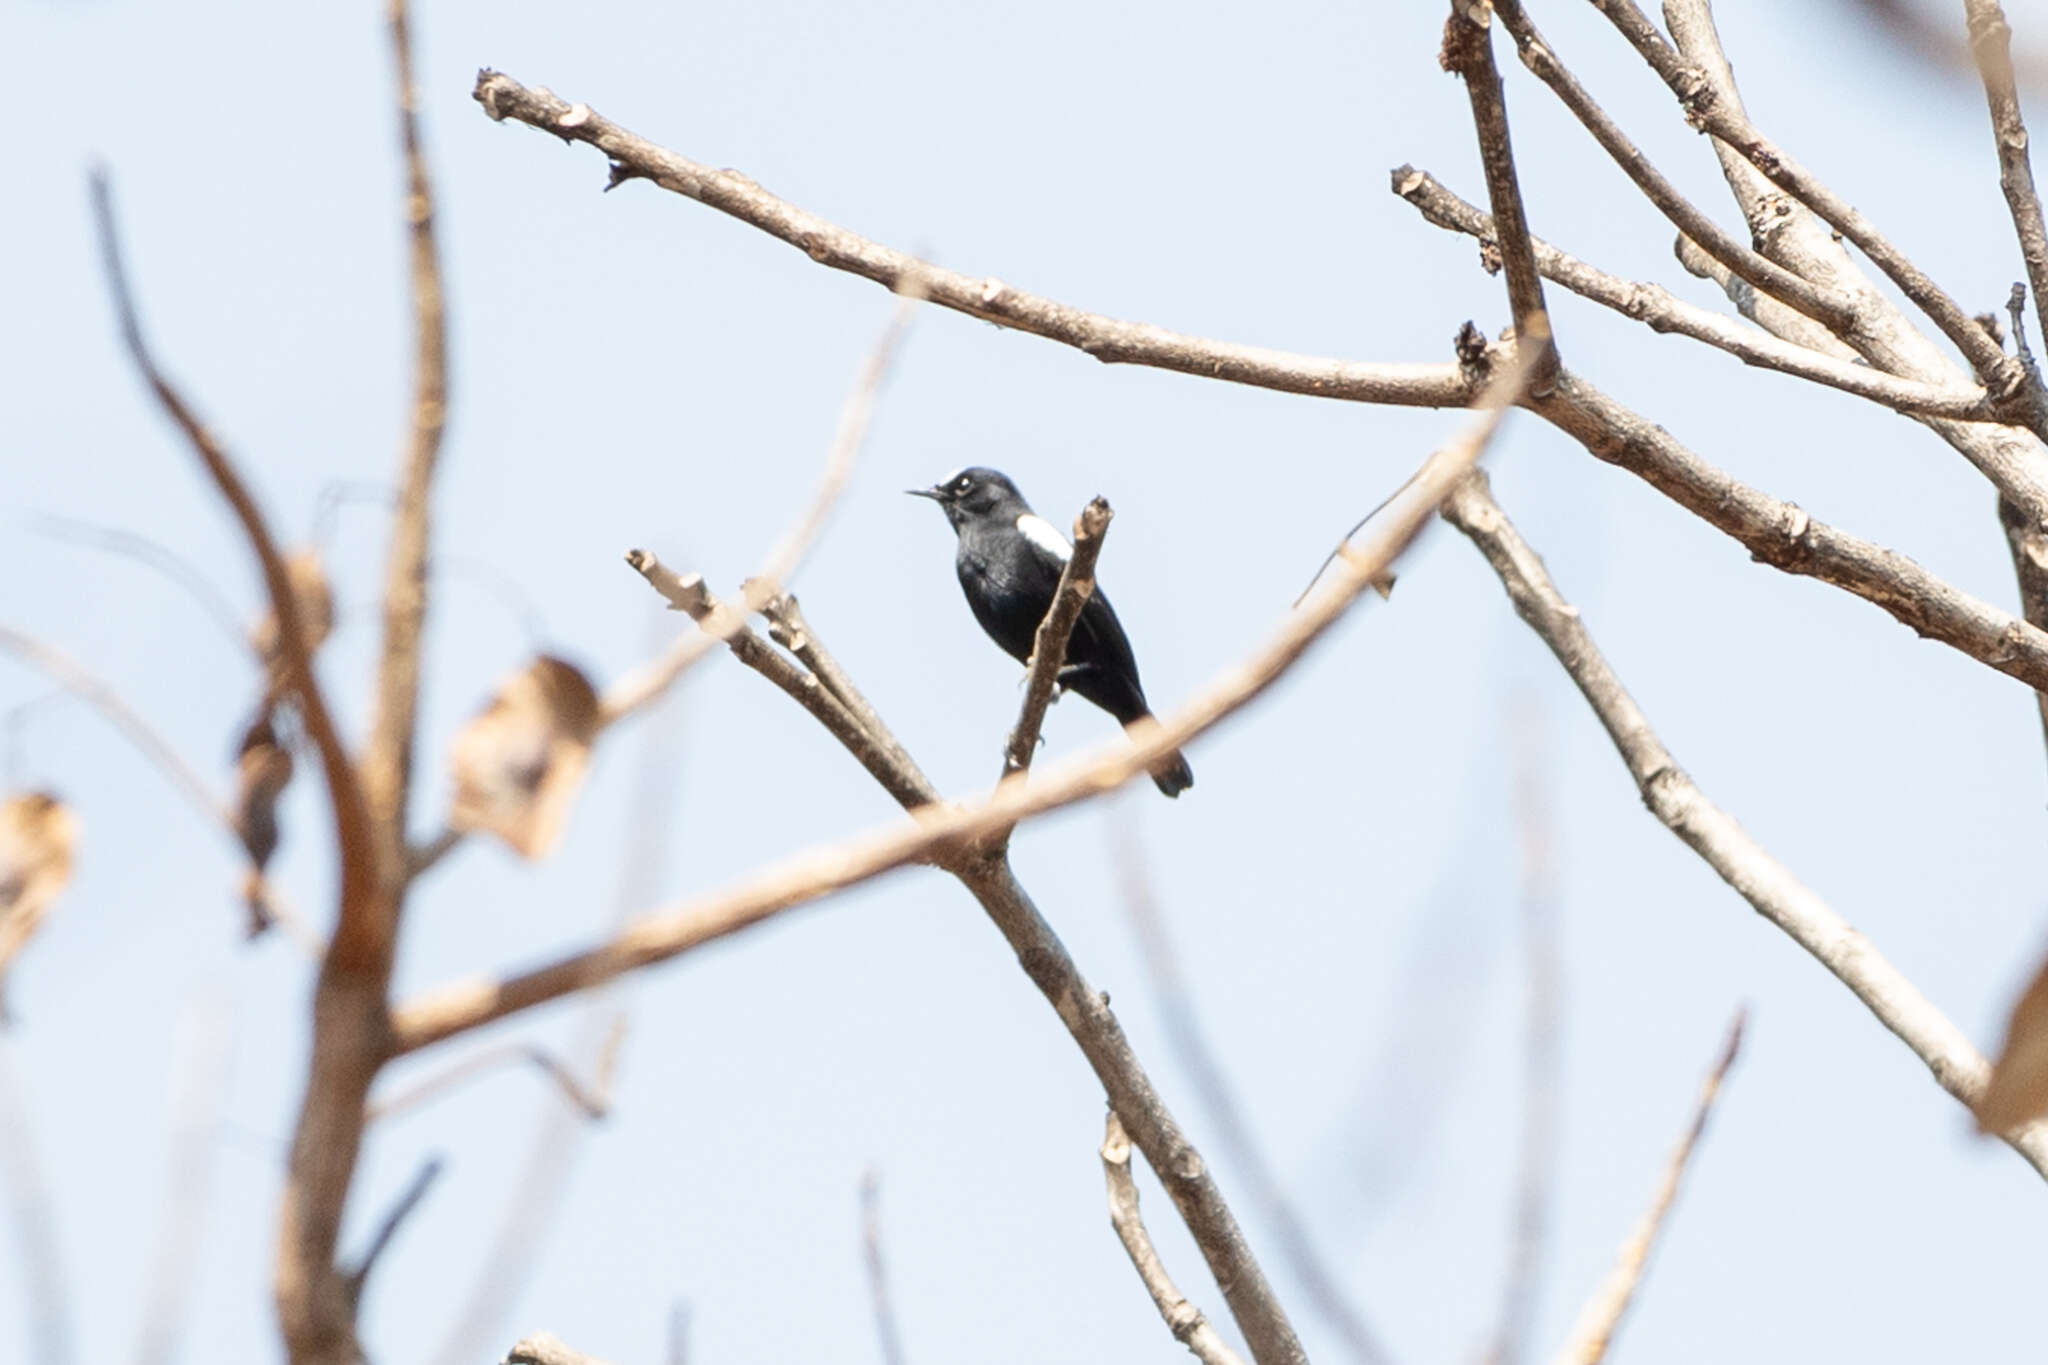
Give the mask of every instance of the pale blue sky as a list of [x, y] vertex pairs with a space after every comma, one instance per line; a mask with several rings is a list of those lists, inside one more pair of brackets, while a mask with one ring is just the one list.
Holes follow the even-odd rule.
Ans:
[[[1137, 822], [1211, 1038], [1332, 1262], [1401, 1362], [1470, 1360], [1489, 1334], [1508, 1243], [1522, 1054], [1509, 708], [1532, 695], [1544, 717], [1560, 846], [1567, 1002], [1562, 1158], [1537, 1348], [1555, 1344], [1640, 1209], [1735, 1003], [1753, 1004], [1751, 1041], [1621, 1350], [1640, 1360], [2008, 1358], [2036, 1342], [2048, 1192], [2010, 1152], [1980, 1143], [1913, 1057], [1644, 813], [1603, 735], [1463, 541], [1433, 532], [1391, 602], [1351, 619], [1271, 696], [1190, 750], [1200, 785], [1171, 806], [1145, 788], [1020, 835], [1018, 871], [1119, 1015], [1197, 1140], [1221, 1156], [1164, 1039], [1109, 872], [1110, 820]], [[729, 586], [754, 568], [823, 456], [840, 401], [891, 300], [730, 220], [642, 184], [607, 195], [597, 155], [484, 117], [468, 97], [476, 67], [493, 65], [881, 240], [1094, 310], [1250, 343], [1365, 359], [1443, 359], [1460, 321], [1504, 322], [1501, 284], [1386, 190], [1388, 168], [1409, 160], [1482, 198], [1464, 92], [1436, 66], [1440, 5], [596, 4], [423, 4], [416, 37], [449, 284], [455, 375], [437, 543], [506, 571], [531, 595], [555, 647], [609, 678], [650, 650], [653, 597], [619, 559], [636, 544]], [[330, 480], [388, 480], [401, 445], [408, 358], [396, 144], [381, 6], [9, 1], [0, 16], [0, 80], [16, 112], [0, 283], [0, 617], [90, 661], [222, 783], [251, 672], [184, 595], [134, 565], [23, 534], [23, 513], [81, 516], [156, 536], [253, 604], [248, 554], [118, 352], [86, 222], [85, 167], [112, 167], [150, 334], [295, 540]], [[1177, 1358], [1105, 1223], [1099, 1168], [1100, 1088], [976, 906], [942, 875], [913, 870], [636, 980], [615, 1116], [589, 1135], [532, 1274], [473, 1362], [542, 1327], [626, 1365], [659, 1360], [670, 1303], [691, 1303], [694, 1360], [875, 1359], [858, 1248], [858, 1176], [875, 1165], [910, 1361]], [[1986, 1046], [2048, 931], [2041, 867], [2045, 758], [2025, 691], [1837, 591], [1782, 575], [1529, 417], [1516, 418], [1492, 456], [1498, 490], [1687, 769]], [[993, 779], [1017, 673], [967, 616], [942, 521], [898, 492], [970, 460], [1005, 468], [1057, 523], [1099, 491], [1119, 509], [1103, 568], [1159, 706], [1173, 706], [1262, 635], [1329, 548], [1456, 421], [1119, 369], [954, 315], [927, 313], [900, 357], [854, 487], [797, 583], [810, 617], [942, 787], [966, 794]], [[95, 715], [59, 705], [27, 727], [20, 779], [60, 787], [86, 823], [78, 880], [9, 986], [22, 1023], [6, 1042], [56, 1209], [79, 1361], [129, 1355], [168, 1183], [182, 1017], [231, 1019], [231, 1080], [182, 1359], [277, 1360], [267, 1280], [275, 1198], [305, 1050], [309, 967], [283, 939], [243, 947], [229, 850]], [[1724, 466], [2001, 604], [2015, 597], [1989, 490], [1946, 446], [1891, 414], [1753, 370], [1564, 297], [1556, 326], [1569, 362]], [[1753, 113], [1975, 309], [1995, 306], [2018, 271], [1976, 88], [1899, 64], [1834, 5], [1726, 4], [1722, 21]], [[678, 895], [895, 813], [875, 785], [785, 698], [723, 659], [691, 679], [681, 703], [659, 885]], [[352, 1248], [429, 1151], [449, 1168], [372, 1285], [364, 1332], [380, 1362], [436, 1358], [552, 1094], [508, 1071], [375, 1133], [351, 1209]], [[469, 846], [421, 887], [404, 934], [401, 991], [587, 944], [613, 915], [645, 722], [607, 744], [557, 857], [530, 870], [496, 847]], [[1671, 233], [1524, 71], [1502, 59], [1535, 230], [1613, 270], [1715, 301], [1670, 260]], [[447, 739], [533, 644], [505, 606], [459, 577], [435, 601], [417, 826], [437, 822]], [[1732, 224], [1709, 151], [1588, 6], [1548, 3], [1537, 21], [1668, 173]], [[351, 725], [365, 712], [382, 514], [349, 507], [333, 544], [344, 622], [321, 668]], [[298, 784], [280, 876], [299, 905], [322, 908], [330, 868], [316, 783]], [[1182, 1285], [1218, 1319], [1223, 1305], [1148, 1177], [1154, 1228]], [[1316, 1358], [1341, 1360], [1248, 1207], [1240, 1207]], [[0, 1343], [26, 1341], [20, 1250], [0, 1250]], [[1049, 752], [1098, 740], [1107, 722], [1075, 703], [1054, 712]], [[500, 1031], [555, 1042], [577, 1030], [561, 1008]], [[46, 689], [8, 663], [0, 708]]]

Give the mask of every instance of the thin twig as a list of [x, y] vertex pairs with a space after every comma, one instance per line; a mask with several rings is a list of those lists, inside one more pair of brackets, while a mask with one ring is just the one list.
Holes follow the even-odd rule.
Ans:
[[425, 1161], [380, 1223], [366, 1251], [347, 1276], [352, 1296], [359, 1299], [366, 1284], [378, 1261], [389, 1247], [400, 1227], [419, 1205], [444, 1169], [443, 1159], [436, 1154]]
[[[1473, 467], [1503, 415], [1499, 404], [1519, 394], [1543, 337], [1529, 337], [1489, 384], [1487, 404], [1453, 442], [1433, 454], [1380, 520], [1344, 549], [1343, 564], [1303, 606], [1291, 612], [1268, 643], [1214, 680], [1181, 710], [1159, 724], [1134, 729], [1130, 742], [1078, 755], [1041, 774], [1037, 783], [1001, 786], [985, 803], [920, 811], [918, 821], [795, 855], [728, 890], [637, 921], [609, 943], [495, 983], [453, 985], [403, 1004], [393, 1013], [394, 1055], [402, 1055], [747, 928], [777, 913], [947, 849], [968, 845], [995, 828], [1108, 793], [1251, 701], [1282, 674], [1405, 548], [1453, 484]], [[735, 653], [812, 711], [872, 771], [886, 761], [864, 755], [873, 741], [823, 689], [759, 639], [744, 629], [731, 637]], [[704, 592], [700, 578], [678, 579], [653, 556], [637, 551], [637, 565], [657, 590], [693, 614], [729, 611]], [[906, 791], [899, 801], [921, 806], [934, 798]], [[876, 773], [894, 789], [906, 784], [900, 773]]]
[[582, 1081], [569, 1063], [536, 1044], [513, 1042], [487, 1047], [390, 1096], [371, 1100], [365, 1117], [369, 1123], [389, 1119], [436, 1098], [466, 1082], [507, 1063], [526, 1063], [552, 1082], [569, 1104], [592, 1122], [607, 1118], [611, 1108], [613, 1074], [624, 1031], [624, 1018], [617, 1018], [598, 1054], [589, 1083]]
[[508, 1353], [502, 1365], [608, 1365], [605, 1361], [578, 1351], [551, 1334], [543, 1332], [522, 1339]]
[[[1472, 0], [1452, 0], [1439, 59], [1444, 68], [1463, 78], [1468, 94], [1490, 203], [1498, 226], [1497, 243], [1517, 332], [1530, 330], [1532, 319], [1547, 312], [1515, 165], [1502, 84], [1493, 54], [1489, 4]], [[1547, 390], [1559, 366], [1555, 344], [1546, 350], [1531, 388], [1539, 395]]]
[[739, 173], [709, 169], [647, 141], [591, 110], [487, 69], [479, 72], [473, 96], [493, 120], [512, 119], [557, 137], [594, 146], [615, 162], [614, 178], [641, 178], [730, 215], [798, 248], [819, 264], [865, 277], [894, 290], [912, 283], [937, 305], [1065, 344], [1105, 362], [1139, 364], [1212, 379], [1323, 397], [1417, 406], [1469, 406], [1479, 390], [1454, 364], [1372, 364], [1304, 356], [1200, 338], [1086, 312], [1015, 289], [994, 278], [976, 278], [941, 268], [852, 233], [769, 193]]
[[1633, 1302], [1650, 1259], [1727, 1076], [1739, 1053], [1747, 1011], [1738, 1010], [1730, 1025], [1723, 1048], [1703, 1084], [1691, 1122], [1668, 1161], [1647, 1211], [1621, 1250], [1616, 1266], [1583, 1310], [1569, 1343], [1553, 1357], [1553, 1365], [1598, 1365], [1609, 1350], [1614, 1335]]
[[259, 563], [278, 628], [281, 676], [295, 695], [302, 720], [319, 753], [334, 814], [341, 877], [340, 900], [344, 916], [374, 895], [374, 867], [368, 812], [356, 771], [311, 667], [307, 639], [287, 566], [259, 508], [222, 448], [159, 369], [145, 341], [123, 263], [109, 184], [104, 173], [96, 173], [90, 183], [103, 264], [126, 349], [161, 406], [184, 434], [236, 516]]
[[[108, 684], [58, 650], [26, 634], [0, 624], [0, 652], [9, 653], [51, 678], [69, 695], [89, 705], [118, 730], [151, 765], [191, 804], [201, 817], [226, 835], [237, 858], [247, 862], [248, 856], [231, 809], [165, 738]], [[317, 955], [322, 945], [319, 938], [256, 866], [248, 864], [248, 888], [264, 912], [281, 925], [304, 950]]]
[[185, 590], [228, 639], [245, 652], [250, 647], [250, 634], [240, 614], [206, 575], [185, 559], [153, 539], [124, 529], [50, 514], [34, 514], [25, 519], [26, 527], [33, 533], [113, 553], [151, 567]]
[[1105, 1136], [1100, 1152], [1105, 1175], [1111, 1223], [1140, 1278], [1173, 1336], [1205, 1365], [1243, 1365], [1243, 1361], [1178, 1289], [1154, 1248], [1141, 1216], [1138, 1191], [1131, 1170], [1131, 1143], [1114, 1109], [1107, 1116]]
[[[2011, 29], [1999, 0], [1964, 0], [1971, 46], [1983, 83], [2000, 167], [2000, 181], [2036, 301], [2044, 342], [2048, 345], [2048, 231], [2031, 167], [2028, 136], [2019, 103], [2011, 52]], [[2024, 350], [2024, 329], [2016, 329], [2022, 354]]]
[[1231, 1166], [1239, 1171], [1310, 1305], [1327, 1321], [1356, 1365], [1383, 1365], [1391, 1358], [1317, 1250], [1306, 1223], [1286, 1193], [1244, 1117], [1244, 1110], [1204, 1036], [1192, 996], [1159, 907], [1134, 828], [1122, 822], [1111, 845], [1124, 905], [1136, 934], [1168, 1043], [1190, 1080]]
[[[1543, 276], [1586, 298], [1645, 324], [1655, 331], [1680, 334], [1725, 351], [1752, 366], [1777, 371], [1876, 401], [1903, 413], [1987, 422], [1997, 416], [1984, 390], [1953, 388], [1894, 376], [1876, 368], [1815, 351], [1675, 297], [1659, 285], [1624, 280], [1600, 270], [1540, 240], [1531, 239], [1537, 265]], [[1416, 207], [1430, 223], [1487, 242], [1494, 240], [1492, 217], [1443, 186], [1430, 174], [1405, 165], [1393, 171], [1393, 191]]]
[[[1464, 482], [1445, 503], [1444, 517], [1475, 543], [1500, 578], [1515, 609], [1552, 650], [1606, 728], [1649, 810], [1767, 919], [1823, 965], [1927, 1065], [1939, 1085], [1968, 1107], [1982, 1094], [1990, 1066], [1965, 1035], [1860, 933], [1756, 842], [1731, 816], [1711, 803], [1678, 765], [1599, 651], [1576, 608], [1562, 598], [1539, 559], [1492, 498], [1483, 477]], [[2006, 1140], [2043, 1175], [2048, 1177], [2048, 1124], [2008, 1135]]]
[[1018, 720], [1010, 733], [1005, 749], [1002, 777], [1007, 780], [1027, 773], [1040, 740], [1045, 715], [1051, 704], [1066, 657], [1070, 637], [1095, 589], [1095, 569], [1114, 512], [1106, 500], [1098, 496], [1089, 502], [1075, 520], [1072, 553], [1064, 565], [1052, 600], [1036, 631]]
[[864, 1172], [860, 1187], [863, 1257], [880, 1353], [883, 1365], [902, 1365], [905, 1359], [900, 1333], [887, 1278], [880, 1223], [879, 1174], [872, 1167]]
[[1678, 191], [1589, 95], [1528, 19], [1517, 0], [1499, 0], [1493, 7], [1515, 42], [1524, 65], [1546, 83], [1630, 179], [1665, 217], [1728, 269], [1772, 297], [1833, 330], [1846, 326], [1851, 316], [1846, 301], [1736, 241]]

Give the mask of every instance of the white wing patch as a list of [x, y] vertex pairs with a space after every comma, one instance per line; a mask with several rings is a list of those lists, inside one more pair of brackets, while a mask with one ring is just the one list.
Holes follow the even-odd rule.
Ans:
[[1070, 560], [1072, 553], [1071, 547], [1063, 535], [1050, 523], [1032, 513], [1026, 513], [1019, 516], [1016, 523], [1018, 530], [1030, 542], [1054, 556], [1063, 564]]

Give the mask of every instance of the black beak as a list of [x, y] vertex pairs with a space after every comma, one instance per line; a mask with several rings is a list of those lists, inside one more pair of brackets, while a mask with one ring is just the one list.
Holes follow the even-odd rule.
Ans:
[[943, 492], [935, 488], [929, 489], [919, 489], [905, 490], [907, 495], [923, 497], [939, 502], [945, 502], [945, 497]]

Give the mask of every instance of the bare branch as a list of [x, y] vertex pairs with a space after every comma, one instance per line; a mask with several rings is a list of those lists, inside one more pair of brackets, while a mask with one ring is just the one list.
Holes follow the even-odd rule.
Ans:
[[351, 1296], [359, 1299], [365, 1285], [377, 1262], [388, 1248], [400, 1227], [422, 1201], [442, 1172], [444, 1165], [442, 1158], [436, 1155], [425, 1161], [380, 1224], [362, 1258], [347, 1275]]
[[1109, 504], [1099, 496], [1092, 500], [1075, 519], [1072, 553], [1063, 568], [1052, 601], [1036, 631], [1019, 718], [1009, 736], [1004, 755], [1003, 778], [1011, 778], [1027, 773], [1040, 740], [1043, 722], [1065, 662], [1069, 638], [1095, 588], [1094, 572], [1113, 513]]
[[[434, 202], [417, 115], [418, 99], [406, 0], [389, 0], [388, 26], [395, 67], [400, 128], [407, 178], [407, 210], [414, 331], [414, 395], [408, 446], [386, 568], [383, 602], [384, 629], [378, 669], [374, 718], [362, 762], [363, 780], [379, 839], [385, 877], [395, 886], [403, 885], [406, 835], [420, 677], [421, 641], [429, 599], [427, 583], [432, 485], [446, 421], [448, 390], [445, 302], [434, 234]], [[381, 899], [376, 923], [366, 926], [365, 946], [381, 959], [389, 959], [400, 901], [395, 893]]]
[[937, 794], [919, 775], [899, 769], [874, 735], [813, 675], [789, 660], [751, 630], [741, 615], [710, 594], [701, 575], [678, 576], [649, 551], [635, 549], [626, 554], [627, 562], [676, 608], [689, 614], [709, 636], [723, 639], [739, 661], [761, 673], [804, 707], [853, 753], [884, 788], [904, 806], [913, 807], [937, 800]]
[[[1716, 84], [1706, 72], [1687, 64], [1632, 0], [1596, 0], [1596, 4], [1675, 94], [1690, 124], [1740, 153], [1765, 176], [1851, 240], [1958, 348], [1996, 401], [2024, 397], [2030, 423], [2040, 429], [2038, 396], [2029, 393], [2025, 372], [1969, 314], [1916, 266], [1859, 212], [1753, 126], [1738, 103], [1716, 98]], [[1502, 18], [1513, 26], [1508, 10], [1519, 10], [1518, 0], [1505, 0]]]
[[1330, 1324], [1356, 1365], [1383, 1365], [1390, 1357], [1319, 1253], [1309, 1231], [1255, 1139], [1227, 1077], [1204, 1038], [1193, 1000], [1159, 908], [1134, 830], [1126, 822], [1112, 843], [1124, 904], [1135, 931], [1168, 1042], [1189, 1077], [1230, 1162], [1249, 1185], [1259, 1212], [1271, 1226], [1282, 1255], [1313, 1308]]
[[893, 764], [923, 788], [931, 788], [929, 780], [851, 679], [810, 628], [794, 595], [783, 592], [765, 602], [762, 609], [772, 639], [799, 659], [888, 755]]
[[1797, 506], [1743, 484], [1678, 442], [1669, 432], [1638, 415], [1568, 371], [1547, 400], [1528, 400], [1537, 412], [1600, 458], [1638, 475], [1681, 505], [1747, 546], [1755, 559], [1786, 572], [1818, 578], [1875, 604], [1922, 636], [1935, 639], [2039, 690], [2048, 689], [2048, 632], [1960, 591], [1905, 556], [1822, 523]]
[[[1516, 610], [1551, 649], [1607, 729], [1650, 811], [1766, 918], [1829, 970], [1928, 1066], [1939, 1084], [1967, 1107], [1974, 1104], [1987, 1082], [1990, 1067], [1964, 1034], [1861, 934], [1757, 843], [1732, 817], [1711, 803], [1679, 766], [1598, 650], [1576, 609], [1561, 597], [1538, 558], [1491, 497], [1483, 477], [1462, 483], [1446, 503], [1444, 517], [1472, 540], [1499, 575]], [[2048, 1124], [2008, 1135], [2007, 1141], [2044, 1176], [2048, 1176]]]
[[2028, 135], [2020, 109], [2011, 52], [2011, 30], [1999, 0], [1964, 0], [1972, 50], [1983, 81], [2000, 164], [2000, 179], [2035, 298], [2044, 338], [2048, 338], [2048, 233], [2030, 162]]
[[569, 1063], [536, 1044], [514, 1042], [486, 1048], [388, 1097], [372, 1100], [365, 1115], [368, 1123], [391, 1118], [429, 1101], [466, 1082], [507, 1063], [527, 1063], [554, 1084], [566, 1101], [593, 1122], [605, 1119], [610, 1112], [615, 1066], [625, 1027], [624, 1016], [618, 1016], [599, 1052], [591, 1078], [587, 1086], [576, 1074]]
[[1762, 291], [1835, 331], [1850, 321], [1846, 301], [1734, 240], [1676, 189], [1594, 101], [1528, 19], [1517, 0], [1498, 0], [1494, 8], [1515, 41], [1524, 65], [1549, 86], [1659, 211], [1712, 257]]
[[[147, 720], [127, 704], [112, 687], [63, 653], [24, 633], [0, 624], [0, 651], [8, 652], [53, 679], [68, 694], [90, 705], [127, 738], [140, 754], [165, 777], [199, 814], [227, 836], [238, 858], [246, 861], [248, 856], [232, 809], [213, 792], [206, 781]], [[321, 946], [319, 938], [254, 864], [249, 862], [246, 883], [252, 901], [273, 920], [282, 924], [300, 946], [317, 955]]]
[[[1499, 225], [1497, 243], [1517, 332], [1529, 331], [1532, 319], [1547, 312], [1515, 166], [1502, 85], [1492, 50], [1490, 8], [1486, 0], [1452, 0], [1440, 54], [1441, 66], [1462, 78], [1467, 90], [1494, 219]], [[1555, 345], [1546, 350], [1531, 388], [1537, 395], [1546, 392], [1558, 369]]]
[[181, 556], [151, 538], [116, 527], [61, 516], [38, 514], [26, 518], [27, 528], [34, 533], [124, 556], [154, 569], [185, 590], [226, 637], [244, 651], [250, 647], [250, 635], [238, 611], [207, 576]]
[[[1341, 565], [1253, 656], [1223, 673], [1168, 721], [1133, 729], [1130, 742], [1075, 756], [1045, 772], [1035, 784], [1003, 786], [983, 804], [920, 811], [917, 821], [786, 858], [730, 890], [639, 920], [609, 943], [497, 983], [455, 985], [403, 1005], [394, 1014], [394, 1055], [407, 1053], [750, 927], [782, 910], [862, 882], [915, 860], [970, 845], [993, 829], [1109, 792], [1251, 701], [1284, 672], [1403, 551], [1454, 482], [1473, 467], [1502, 415], [1501, 403], [1522, 392], [1534, 355], [1547, 339], [1526, 337], [1515, 358], [1488, 383], [1486, 407], [1451, 444], [1433, 454], [1378, 520], [1344, 548]], [[817, 716], [894, 793], [909, 782], [872, 754], [874, 740], [811, 678], [743, 628], [730, 637], [734, 652]], [[634, 552], [634, 564], [662, 594], [683, 609], [712, 620], [730, 610], [712, 599], [697, 576], [680, 580], [651, 554]], [[937, 798], [906, 791], [898, 800], [911, 807]]]
[[774, 196], [744, 176], [699, 165], [624, 130], [583, 104], [572, 104], [489, 69], [480, 71], [473, 96], [493, 120], [512, 119], [569, 141], [581, 141], [601, 150], [615, 163], [614, 180], [640, 177], [725, 213], [799, 248], [819, 264], [865, 277], [895, 290], [912, 283], [936, 304], [993, 323], [1069, 345], [1104, 362], [1138, 364], [1213, 379], [1323, 397], [1414, 406], [1469, 406], [1478, 390], [1453, 364], [1372, 364], [1311, 357], [1188, 336], [1157, 327], [1090, 314], [1046, 298], [1018, 291], [994, 278], [975, 278], [941, 268], [861, 237]]
[[880, 1227], [879, 1174], [872, 1167], [863, 1174], [861, 1187], [863, 1257], [883, 1365], [903, 1365], [904, 1359], [900, 1332], [889, 1290]]
[[[1653, 331], [1681, 334], [1728, 352], [1750, 365], [1795, 376], [1876, 401], [1903, 413], [1979, 421], [1996, 420], [1995, 408], [1982, 389], [1963, 389], [1902, 378], [1747, 327], [1715, 311], [1680, 300], [1658, 285], [1622, 280], [1537, 239], [1531, 239], [1536, 262], [1543, 275], [1575, 293], [1649, 326]], [[1393, 191], [1416, 207], [1430, 223], [1488, 242], [1495, 240], [1492, 217], [1447, 189], [1429, 173], [1404, 165], [1393, 172]], [[1714, 262], [1717, 280], [1736, 279]], [[1854, 354], [1837, 342], [1843, 354]]]
[[1691, 1123], [1668, 1161], [1649, 1208], [1621, 1251], [1615, 1268], [1582, 1312], [1569, 1343], [1554, 1357], [1553, 1365], [1599, 1365], [1610, 1347], [1614, 1335], [1630, 1307], [1726, 1077], [1739, 1052], [1747, 1011], [1737, 1010], [1721, 1052], [1703, 1084]]
[[342, 920], [364, 913], [375, 894], [375, 855], [364, 792], [311, 666], [307, 638], [288, 569], [260, 509], [220, 445], [157, 366], [145, 340], [125, 272], [108, 181], [103, 173], [92, 179], [92, 197], [104, 269], [127, 351], [161, 406], [186, 437], [236, 517], [260, 565], [279, 631], [280, 673], [296, 699], [305, 726], [320, 755], [336, 825]]
[[1100, 1152], [1106, 1180], [1111, 1223], [1140, 1278], [1173, 1336], [1205, 1365], [1243, 1365], [1243, 1361], [1177, 1288], [1155, 1251], [1141, 1216], [1138, 1191], [1130, 1169], [1131, 1143], [1114, 1109], [1107, 1116], [1105, 1137]]

